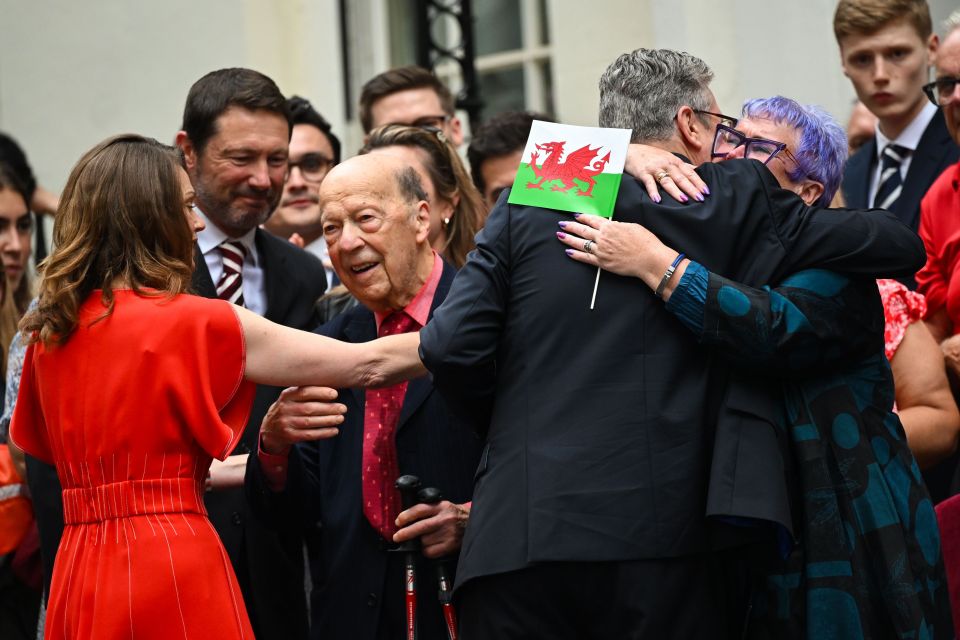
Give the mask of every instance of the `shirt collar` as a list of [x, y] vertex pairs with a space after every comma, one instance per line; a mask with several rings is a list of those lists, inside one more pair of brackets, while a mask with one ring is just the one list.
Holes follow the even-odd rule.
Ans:
[[893, 143], [906, 148], [913, 152], [917, 149], [920, 139], [930, 122], [937, 113], [938, 108], [926, 100], [923, 109], [896, 139], [891, 140], [880, 131], [879, 122], [876, 126], [876, 135], [877, 141], [876, 156], [879, 161], [883, 151], [889, 143]]
[[231, 238], [216, 225], [196, 206], [194, 210], [205, 224], [205, 229], [197, 233], [197, 243], [203, 256], [214, 250], [227, 239], [240, 241], [244, 245], [247, 250], [247, 256], [252, 262], [252, 264], [256, 266], [258, 262], [258, 257], [255, 245], [255, 240], [256, 226], [243, 235], [237, 238]]
[[[403, 311], [412, 318], [422, 327], [426, 325], [435, 294], [443, 272], [443, 262], [438, 253], [433, 251], [434, 262], [429, 278], [409, 304], [404, 307]], [[393, 311], [374, 311], [378, 334], [382, 323]]]

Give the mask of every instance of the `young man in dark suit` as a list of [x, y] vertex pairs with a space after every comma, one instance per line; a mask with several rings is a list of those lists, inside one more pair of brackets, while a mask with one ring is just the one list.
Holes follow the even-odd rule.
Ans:
[[[391, 552], [395, 542], [420, 537], [426, 557], [456, 556], [469, 513], [474, 473], [479, 460], [481, 441], [464, 423], [453, 419], [427, 376], [388, 389], [341, 389], [338, 394], [319, 386], [285, 390], [261, 426], [261, 452], [248, 466], [247, 487], [251, 500], [267, 523], [292, 532], [320, 530], [311, 560], [314, 583], [311, 637], [326, 640], [374, 640], [405, 637], [403, 555]], [[350, 342], [366, 342], [391, 332], [395, 321], [407, 323], [401, 331], [416, 331], [425, 324], [445, 298], [456, 273], [429, 245], [429, 205], [417, 174], [400, 160], [383, 152], [355, 157], [333, 169], [320, 188], [323, 225], [331, 259], [341, 281], [361, 303], [318, 329], [319, 333]], [[436, 596], [438, 589], [434, 566], [422, 561], [418, 577], [419, 605], [418, 628], [421, 640], [443, 640], [447, 637]], [[417, 475], [424, 485], [438, 488], [446, 499], [434, 506], [420, 505], [401, 513], [393, 483], [400, 474]]]
[[937, 50], [938, 38], [933, 34], [929, 9], [926, 0], [840, 0], [834, 18], [834, 31], [839, 46], [844, 73], [851, 81], [860, 100], [878, 119], [876, 135], [861, 147], [848, 161], [841, 188], [847, 205], [854, 208], [884, 208], [894, 213], [915, 231], [919, 224], [920, 201], [933, 182], [960, 154], [947, 129], [942, 113], [926, 99], [922, 90]]
[[[463, 638], [582, 638], [743, 637], [756, 536], [769, 530], [708, 521], [705, 515], [710, 464], [719, 411], [730, 410], [749, 424], [773, 421], [762, 392], [746, 388], [742, 404], [732, 405], [730, 371], [692, 340], [640, 280], [601, 274], [595, 310], [589, 304], [596, 270], [570, 261], [558, 248], [555, 234], [567, 215], [534, 207], [514, 206], [503, 197], [477, 238], [477, 250], [460, 272], [447, 299], [421, 333], [421, 357], [450, 405], [488, 434], [475, 486], [473, 506], [458, 565], [457, 590]], [[638, 222], [718, 271], [758, 285], [814, 265], [869, 276], [910, 273], [924, 262], [921, 242], [890, 213], [830, 211], [808, 207], [755, 160], [733, 160], [697, 169], [712, 194], [705, 202], [652, 201], [638, 181], [623, 179], [613, 217], [621, 222]], [[708, 160], [719, 110], [709, 86], [713, 72], [700, 60], [681, 52], [640, 50], [619, 57], [601, 77], [600, 125], [633, 129], [633, 141], [660, 147], [698, 164]]]
[[[280, 202], [286, 172], [290, 131], [289, 114], [285, 98], [271, 79], [247, 68], [214, 70], [196, 82], [188, 93], [181, 131], [175, 136], [196, 193], [198, 214], [203, 216], [207, 227], [198, 234], [193, 289], [202, 296], [225, 298], [286, 326], [310, 330], [315, 324], [314, 303], [327, 287], [323, 266], [317, 258], [259, 228]], [[210, 516], [232, 561], [257, 639], [305, 637], [307, 626], [301, 538], [284, 537], [266, 527], [251, 515], [241, 487], [248, 453], [256, 451], [259, 424], [268, 407], [279, 396], [280, 388], [259, 386], [247, 428], [233, 456], [212, 468], [206, 504]]]

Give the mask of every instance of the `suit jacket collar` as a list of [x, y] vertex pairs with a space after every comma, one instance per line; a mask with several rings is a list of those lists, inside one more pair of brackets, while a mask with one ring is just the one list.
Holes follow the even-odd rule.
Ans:
[[949, 135], [942, 112], [939, 108], [922, 135], [904, 181], [903, 189], [897, 201], [891, 209], [903, 221], [914, 229], [918, 227], [919, 205], [931, 181], [926, 177], [934, 177], [942, 160], [955, 143]]
[[216, 287], [211, 277], [203, 255], [198, 245], [195, 242], [194, 251], [194, 270], [192, 275], [191, 290], [197, 295], [207, 298], [217, 298]]
[[258, 228], [254, 239], [261, 262], [266, 296], [266, 318], [275, 322], [280, 322], [285, 316], [289, 308], [294, 302], [292, 294], [293, 289], [283, 279], [298, 275], [289, 272], [285, 265], [287, 260], [286, 254], [278, 248], [277, 243], [286, 242]]
[[[412, 416], [434, 390], [431, 376], [427, 375], [409, 381], [403, 403], [397, 429], [402, 429]], [[343, 328], [343, 334], [347, 341], [355, 343], [371, 341], [376, 338], [376, 324], [373, 312], [364, 307], [359, 307], [353, 312]], [[444, 260], [442, 274], [432, 301], [429, 318], [433, 316], [436, 309], [446, 297], [456, 273], [456, 269]], [[359, 388], [350, 389], [361, 407], [364, 403], [364, 390]]]
[[844, 193], [847, 207], [863, 209], [869, 208], [868, 201], [870, 181], [870, 173], [872, 162], [876, 155], [877, 144], [876, 137], [871, 137], [848, 161], [846, 171], [843, 179], [846, 186]]

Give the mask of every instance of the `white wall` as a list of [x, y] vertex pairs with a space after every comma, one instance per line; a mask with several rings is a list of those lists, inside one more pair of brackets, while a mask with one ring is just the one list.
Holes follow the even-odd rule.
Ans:
[[[188, 87], [205, 72], [227, 66], [249, 66], [272, 76], [287, 95], [297, 93], [311, 100], [345, 140], [348, 155], [359, 141], [357, 124], [345, 122], [338, 0], [0, 0], [0, 129], [17, 137], [26, 149], [42, 183], [56, 190], [62, 187], [71, 166], [83, 151], [110, 134], [133, 130], [169, 142], [179, 126]], [[716, 71], [715, 91], [722, 110], [736, 114], [743, 99], [780, 93], [824, 106], [842, 121], [846, 119], [854, 93], [841, 72], [831, 25], [836, 0], [595, 0], [548, 0], [557, 117], [573, 124], [594, 124], [597, 116], [597, 81], [604, 68], [620, 53], [639, 47], [675, 47], [702, 57]], [[372, 69], [385, 66], [387, 0], [350, 0], [354, 38], [349, 42], [355, 91]], [[931, 0], [933, 19], [940, 21], [958, 5], [947, 0]]]
[[144, 0], [140, 1], [0, 0], [0, 129], [16, 137], [26, 150], [42, 184], [59, 190], [78, 156], [106, 136], [130, 130], [170, 142], [179, 127], [185, 98], [191, 84], [210, 70], [231, 66], [249, 66], [270, 75], [286, 94], [298, 93], [309, 99], [339, 128], [343, 125], [342, 81], [337, 3], [333, 0]]

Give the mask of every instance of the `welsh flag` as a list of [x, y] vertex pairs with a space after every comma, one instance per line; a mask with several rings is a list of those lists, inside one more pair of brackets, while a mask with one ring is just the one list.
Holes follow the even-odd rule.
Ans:
[[631, 130], [576, 126], [538, 121], [534, 121], [508, 201], [512, 204], [528, 205], [580, 213], [589, 213], [611, 218], [622, 175]]

